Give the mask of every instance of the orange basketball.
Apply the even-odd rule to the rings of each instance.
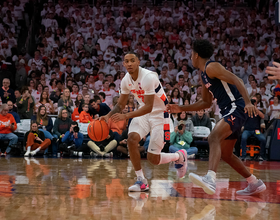
[[[102,141],[108,137],[109,133],[109,129],[107,123],[104,121],[95,120],[91,122],[88,127],[88,136],[94,141],[98,142]]]

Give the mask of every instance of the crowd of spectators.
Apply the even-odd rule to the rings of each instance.
[[[272,61],[279,61],[280,55],[279,45],[280,39],[280,32],[274,21],[274,8],[273,1],[264,1],[246,8],[239,8],[235,5],[229,8],[222,8],[219,4],[215,7],[203,4],[199,9],[190,1],[177,1],[173,9],[167,1],[158,6],[149,7],[145,0],[140,6],[128,4],[125,0],[120,5],[116,2],[96,0],[94,6],[77,2],[67,2],[60,0],[55,4],[52,0],[42,1],[41,20],[41,25],[36,34],[36,50],[32,56],[25,52],[15,53],[17,39],[13,38],[14,20],[22,21],[18,0],[14,6],[11,0],[2,2],[0,29],[2,70],[7,68],[6,59],[15,67],[15,79],[7,78],[3,79],[0,95],[3,106],[1,114],[4,118],[6,109],[13,115],[16,123],[23,119],[32,119],[30,132],[41,133],[34,139],[33,135],[27,135],[27,152],[34,154],[37,148],[46,149],[39,144],[44,142],[44,138],[51,140],[52,152],[56,154],[61,149],[68,153],[91,150],[102,156],[116,148],[122,154],[129,154],[125,146],[129,121],[116,124],[110,122],[111,131],[104,143],[89,143],[88,148],[82,145],[80,132],[73,128],[79,124],[73,122],[86,123],[108,113],[116,101],[120,92],[120,83],[126,72],[122,64],[123,57],[129,51],[135,51],[139,56],[141,66],[157,73],[167,94],[169,103],[190,104],[202,99],[200,71],[194,68],[190,59],[193,41],[200,38],[207,39],[213,43],[215,50],[211,59],[219,62],[227,69],[242,79],[251,98],[256,100],[256,105],[262,114],[263,121],[259,121],[259,129],[267,129],[280,115],[280,81],[269,80],[265,72],[267,65],[272,65]],[[212,108],[197,112],[186,112],[172,116],[174,127],[170,151],[185,147],[191,155],[197,154],[197,148],[192,145],[195,125],[213,128],[210,118],[214,118],[216,122],[220,119],[219,109],[214,99]],[[133,111],[139,107],[131,95],[124,111]],[[12,133],[17,126],[1,122],[4,130],[0,130],[0,134]],[[149,139],[148,137],[139,144],[139,150],[144,151]],[[10,86],[11,81],[15,81],[15,91]],[[246,144],[245,134],[241,142]],[[244,127],[253,131],[258,128]],[[53,124],[51,117],[57,118]]]

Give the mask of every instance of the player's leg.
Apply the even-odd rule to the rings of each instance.
[[[245,178],[249,184],[248,187],[243,190],[240,190],[236,192],[239,195],[245,195],[243,196],[253,195],[262,192],[266,190],[266,187],[262,180],[258,179],[252,174],[248,170],[243,163],[237,156],[233,154],[233,149],[235,145],[236,141],[236,139],[234,140],[223,140],[221,144],[222,150],[222,159],[227,163],[237,172]]]
[[[143,172],[141,168],[141,158],[138,146],[141,139],[146,136],[149,132],[150,129],[147,117],[147,115],[143,115],[145,116],[138,117],[133,119],[129,127],[128,137],[127,142],[128,150],[129,148],[130,159],[132,163],[135,170],[135,173],[137,177],[135,184],[129,187],[129,191],[134,191],[139,192],[148,190],[149,188],[147,180],[144,176]]]
[[[186,150],[179,150],[174,153],[163,153],[161,152],[165,144],[163,116],[159,115],[150,118],[150,124],[151,128],[150,137],[150,141],[148,149],[147,158],[151,163],[155,165],[164,164],[168,163],[172,161],[175,161],[175,167],[177,170],[177,174],[179,178],[181,178],[185,175],[187,168],[187,154]]]
[[[140,135],[138,133],[134,132],[130,133],[128,135],[127,143],[130,155],[130,159],[136,172],[140,170],[141,170],[141,158],[140,153],[138,149],[138,145],[141,139]]]
[[[206,193],[209,194],[214,194],[216,189],[216,173],[221,157],[222,152],[221,149],[221,145],[222,141],[232,134],[232,131],[230,125],[223,120],[220,120],[210,134],[208,138],[209,146],[209,163],[208,167],[209,167],[207,175],[206,175],[202,177],[195,174],[191,173],[189,175],[190,180],[195,184],[203,188]]]

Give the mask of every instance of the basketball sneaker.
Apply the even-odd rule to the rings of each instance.
[[[247,187],[243,190],[240,190],[236,192],[237,195],[246,196],[248,196],[260,193],[266,190],[266,186],[263,182],[263,181],[259,179],[257,182],[258,183],[249,183]]]
[[[180,150],[175,153],[178,153],[179,154],[179,158],[176,162],[175,160],[175,167],[177,170],[177,176],[180,178],[184,177],[186,173],[187,169],[187,151],[183,149]]]
[[[216,184],[214,180],[208,175],[202,176],[197,175],[193,173],[191,173],[190,172],[189,177],[193,184],[194,184],[202,188],[207,194],[212,195],[215,193],[216,188]]]
[[[149,190],[149,186],[147,180],[148,179],[143,179],[142,177],[138,176],[136,179],[136,183],[135,181],[134,185],[131,186],[127,189],[131,192],[143,192]]]

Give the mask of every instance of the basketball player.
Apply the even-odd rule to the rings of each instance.
[[[267,73],[272,75],[274,76],[268,76],[269,79],[275,80],[280,79],[280,64],[277,62],[273,62],[274,67],[268,66],[267,65],[266,72]]]
[[[123,63],[128,72],[122,80],[121,83],[121,94],[118,102],[112,111],[105,116],[101,117],[101,120],[107,120],[111,117],[114,122],[122,121],[126,119],[133,118],[129,128],[127,143],[129,150],[131,161],[134,167],[137,178],[135,184],[129,187],[129,191],[134,191],[139,192],[148,190],[149,186],[141,168],[141,161],[140,154],[138,150],[138,142],[149,133],[151,136],[147,154],[147,158],[152,164],[156,165],[168,163],[175,160],[175,166],[179,178],[184,177],[187,169],[187,152],[184,150],[180,150],[174,153],[161,153],[161,151],[164,146],[164,142],[170,140],[169,123],[169,114],[166,110],[166,105],[168,102],[165,93],[156,73],[153,72],[140,67],[140,62],[137,56],[134,52],[130,52],[125,55]],[[130,92],[134,95],[140,106],[138,110],[124,114],[120,114],[127,103]]]
[[[251,174],[238,157],[233,154],[233,149],[242,127],[248,116],[251,117],[256,114],[256,109],[251,103],[248,93],[241,79],[225,69],[220,63],[209,60],[214,51],[212,43],[206,40],[196,40],[193,45],[192,56],[191,55],[193,67],[202,70],[201,77],[203,83],[202,88],[202,100],[199,101],[191,105],[184,106],[172,105],[168,105],[166,109],[170,112],[177,113],[184,111],[197,111],[208,108],[212,105],[213,96],[217,100],[223,119],[218,122],[208,137],[210,151],[209,158],[209,169],[207,175],[202,177],[192,173],[189,174],[190,180],[195,184],[203,188],[204,191],[208,194],[214,194],[216,189],[216,174],[219,162],[221,158],[246,179],[249,184],[247,188],[243,190],[237,191],[237,195],[252,195],[263,191],[267,188],[264,183]]]

